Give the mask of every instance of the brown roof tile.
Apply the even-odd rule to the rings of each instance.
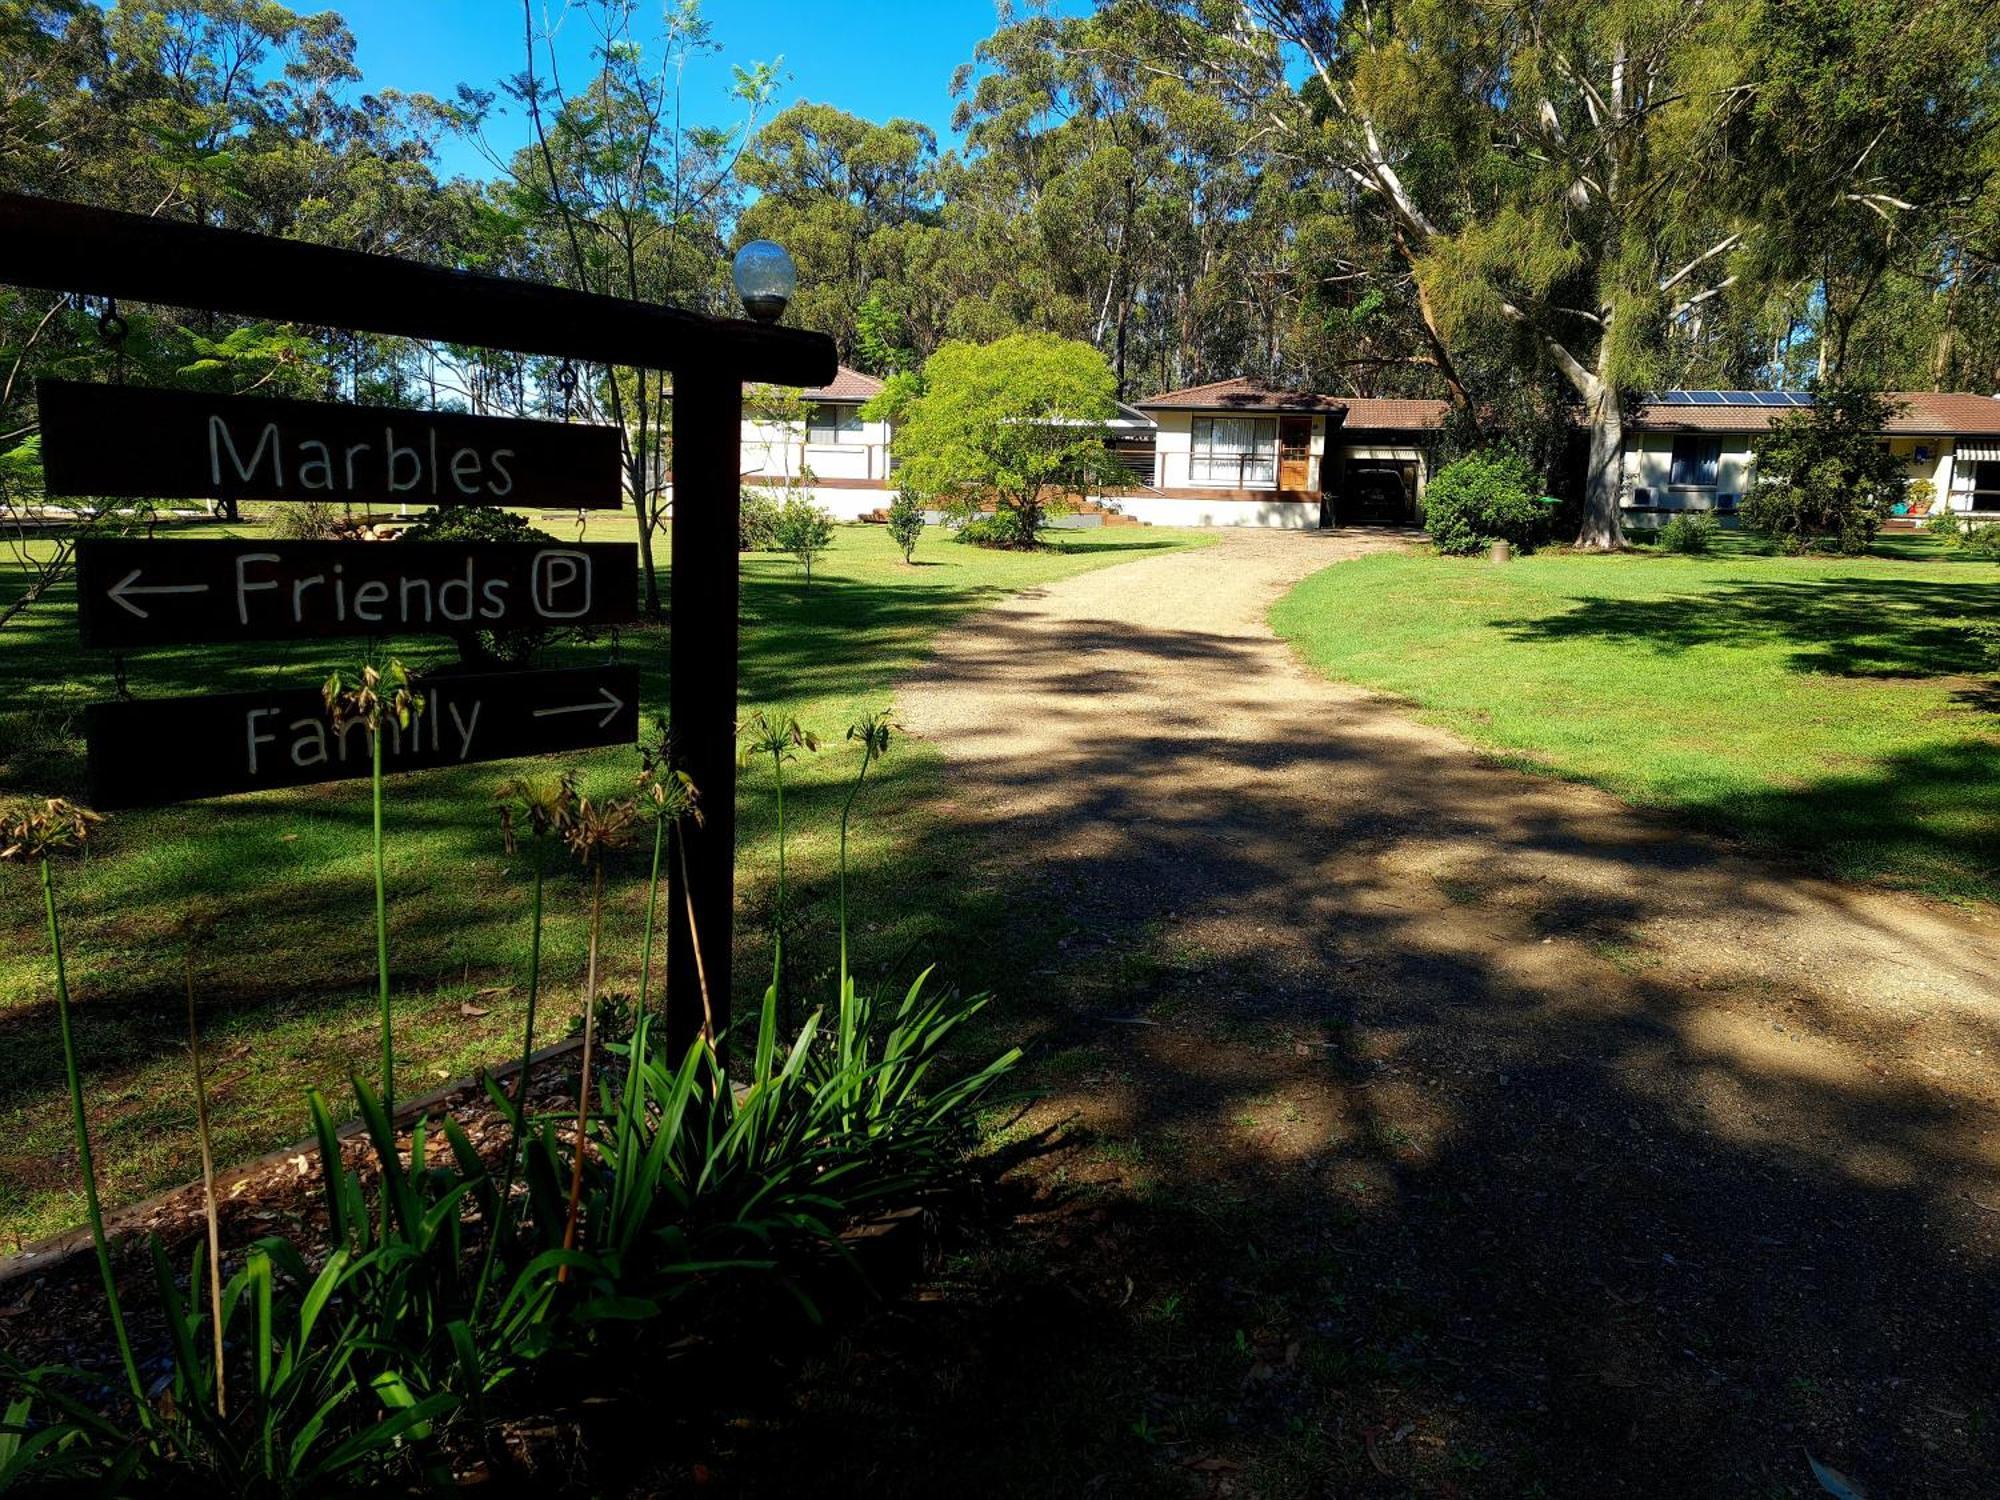
[[[1347,404],[1337,398],[1301,391],[1287,390],[1253,377],[1238,377],[1171,391],[1134,403],[1140,410],[1168,409],[1336,412],[1343,410]]]
[[[1449,411],[1449,405],[1445,400],[1393,398],[1346,398],[1346,415],[1340,425],[1341,431],[1396,430],[1423,430],[1441,427]]]
[[[1886,426],[1889,435],[1943,435],[2000,436],[2000,399],[1968,393],[1886,392],[1887,399],[1902,406]],[[1626,425],[1633,429],[1658,432],[1755,433],[1767,430],[1773,418],[1801,408],[1712,405],[1695,406],[1640,402],[1627,411]]]
[[[801,391],[801,397],[811,401],[834,402],[865,402],[880,392],[884,386],[884,381],[840,364],[833,380],[825,386]]]

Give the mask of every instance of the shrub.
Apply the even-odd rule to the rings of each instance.
[[[532,1100],[487,1078],[485,1092],[506,1123],[510,1143],[496,1165],[448,1113],[400,1138],[385,1100],[358,1078],[352,1082],[370,1169],[350,1162],[323,1099],[309,1095],[325,1224],[310,1248],[271,1236],[245,1248],[211,1316],[204,1244],[180,1273],[155,1246],[160,1378],[145,1381],[127,1356],[129,1400],[110,1395],[102,1372],[19,1365],[0,1350],[0,1488],[72,1493],[303,1494],[442,1491],[486,1449],[496,1401],[511,1400],[527,1372],[544,1371],[528,1400],[596,1393],[567,1387],[599,1370],[660,1357],[694,1318],[779,1304],[780,1289],[811,1312],[815,1280],[857,1266],[839,1236],[863,1216],[935,1199],[967,1171],[978,1118],[1020,1056],[1014,1049],[972,1067],[945,1053],[985,1001],[932,990],[929,972],[880,996],[859,988],[849,967],[844,899],[836,993],[795,1028],[780,1025],[779,954],[759,1013],[731,1036],[728,1061],[707,1034],[670,1053],[642,1004],[585,1118],[589,1147],[576,1151],[566,1121],[531,1117]],[[88,817],[55,807],[0,829],[8,863],[41,861],[53,946],[61,953],[45,856],[84,838]],[[557,791],[502,790],[539,845],[584,811]],[[849,731],[863,755],[842,815],[839,866],[845,892],[847,815],[893,727],[873,714]],[[817,743],[789,721],[775,732],[764,720],[778,778],[790,738]],[[95,1181],[78,1103],[78,1160],[87,1186]],[[121,1306],[107,1256],[102,1267],[108,1308]]]
[[[1795,553],[1822,546],[1848,554],[1864,552],[1891,506],[1903,497],[1906,480],[1903,465],[1879,438],[1893,413],[1892,404],[1873,392],[1832,388],[1817,393],[1814,406],[1776,418],[1758,452],[1758,479],[1740,510],[1745,525],[1774,539],[1784,551]]]
[[[344,518],[342,507],[323,501],[276,504],[269,515],[269,530],[273,536],[283,540],[310,541],[330,539],[336,535]]]
[[[960,542],[988,547],[1009,548],[1033,545],[1019,520],[1018,513],[1011,510],[1000,510],[970,517],[954,530],[954,539]]]
[[[833,521],[828,513],[803,495],[793,494],[779,508],[774,534],[776,547],[795,556],[803,565],[806,584],[810,586],[814,560],[833,540]]]
[[[1983,558],[2000,559],[2000,523],[1988,523],[1970,527],[1961,534],[1961,544],[1965,550]]]
[[[1500,539],[1527,548],[1544,533],[1547,511],[1540,500],[1540,484],[1528,462],[1509,451],[1491,449],[1466,455],[1445,466],[1431,479],[1424,496],[1427,531],[1441,553],[1470,556]]]
[[[1719,528],[1714,517],[1705,510],[1678,514],[1660,529],[1658,540],[1664,550],[1685,554],[1704,554],[1711,551]]]
[[[890,536],[901,551],[906,564],[912,562],[914,550],[926,523],[922,508],[915,496],[905,489],[899,489],[888,510],[887,525]]]
[[[511,511],[489,506],[467,505],[433,508],[397,539],[409,542],[556,542],[560,540]],[[486,672],[529,666],[557,633],[550,630],[517,629],[504,630],[462,629],[449,633],[465,668]]]
[[[739,551],[773,551],[777,546],[776,535],[780,506],[768,489],[758,486],[743,486],[740,491],[739,512]]]
[[[435,507],[409,527],[399,539],[408,541],[497,542],[558,541],[553,535],[536,527],[516,512],[489,506],[464,505]]]
[[[1957,515],[1949,510],[1941,509],[1931,513],[1924,523],[1924,530],[1932,535],[1955,545],[1962,542],[1965,528]]]

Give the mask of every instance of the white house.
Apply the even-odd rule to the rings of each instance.
[[[1280,388],[1252,378],[1240,377],[1168,392],[1136,404],[1154,423],[1154,452],[1151,478],[1108,499],[1122,511],[1144,521],[1175,525],[1309,528],[1361,522],[1415,524],[1428,471],[1428,448],[1448,409],[1443,401],[1340,397]]]
[[[1651,529],[1682,510],[1707,510],[1730,516],[1755,481],[1755,445],[1777,416],[1812,404],[1806,392],[1660,391],[1636,404],[1626,415],[1621,505],[1628,528]],[[2000,398],[1961,393],[1903,392],[1886,395],[1897,410],[1886,426],[1882,440],[1905,463],[1909,479],[1928,481],[1930,492],[1914,494],[1903,508],[1911,520],[1938,508],[2000,521]]]
[[[741,473],[745,484],[781,486],[797,482],[803,473],[811,476],[803,492],[838,519],[852,520],[886,507],[891,496],[891,428],[887,422],[863,420],[860,407],[884,388],[880,380],[842,365],[829,385],[799,393],[808,406],[804,422],[761,422],[746,414],[742,427]]]

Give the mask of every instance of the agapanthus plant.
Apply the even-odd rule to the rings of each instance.
[[[641,770],[636,780],[636,795],[641,815],[653,819],[654,837],[644,916],[638,1008],[646,1010],[652,982],[654,937],[662,859],[669,827],[685,819],[699,825],[703,818],[693,780],[671,764],[671,736],[666,719],[656,717],[654,738],[640,746]],[[713,1040],[713,1017],[698,947],[695,956],[704,1014],[703,1034]],[[679,851],[685,876],[685,849]],[[663,994],[662,1011],[668,1000]],[[694,928],[690,911],[690,932]]]
[[[112,1268],[95,1172],[73,1023],[62,934],[55,894],[53,862],[60,855],[85,848],[102,816],[62,798],[18,805],[0,811],[0,861],[38,868],[51,955],[60,1037],[86,1207],[115,1340],[142,1426],[150,1426],[151,1414],[128,1334]]]
[[[370,747],[373,826],[372,848],[375,889],[378,979],[382,1062],[382,1095],[385,1108],[394,1113],[394,1051],[391,1007],[383,836],[383,731],[392,724],[399,731],[407,731],[424,710],[424,699],[401,661],[391,660],[381,667],[366,661],[354,669],[334,671],[322,686],[322,698],[336,734],[357,721],[365,728]]]
[[[565,1250],[575,1248],[581,1204],[595,1041],[606,853],[623,841],[640,813],[637,804],[627,797],[601,804],[579,796],[574,816],[565,832],[565,842],[591,875],[591,898],[586,983],[584,997],[584,1025],[571,1182],[563,1245]]]

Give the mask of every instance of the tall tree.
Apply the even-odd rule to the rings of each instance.
[[[753,139],[741,162],[742,183],[757,195],[736,222],[735,240],[770,238],[786,246],[799,270],[799,289],[787,316],[796,325],[825,332],[834,339],[843,361],[888,374],[905,339],[894,332],[902,320],[882,321],[894,308],[892,289],[903,277],[908,243],[937,224],[935,134],[926,126],[901,118],[880,126],[824,104],[798,103],[778,114]]]

